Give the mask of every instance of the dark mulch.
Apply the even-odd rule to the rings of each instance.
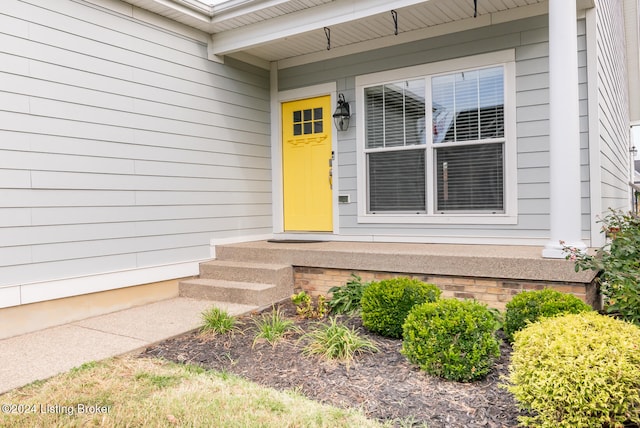
[[[327,362],[314,357],[303,357],[301,350],[304,344],[298,341],[300,334],[295,334],[273,347],[267,343],[254,343],[255,328],[251,318],[258,314],[242,317],[240,330],[231,335],[217,336],[205,336],[193,332],[165,341],[147,349],[142,356],[158,357],[181,363],[196,364],[206,368],[235,374],[262,385],[282,390],[295,390],[314,400],[336,406],[360,408],[367,416],[384,421],[391,420],[402,426],[455,427],[516,427],[519,414],[512,396],[498,385],[504,382],[500,377],[506,375],[511,349],[509,345],[503,343],[500,357],[493,370],[484,380],[473,383],[457,383],[429,376],[410,363],[400,352],[402,341],[374,335],[363,328],[359,317],[340,316],[339,320],[375,342],[380,352],[360,354],[347,368],[343,363]],[[280,307],[304,331],[309,331],[317,321],[300,319],[295,314],[295,307],[288,302],[283,302]]]

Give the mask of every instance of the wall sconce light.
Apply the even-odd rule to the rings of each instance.
[[[336,110],[333,116],[334,120],[337,130],[342,131],[348,130],[351,115],[350,114],[350,108],[349,103],[345,101],[344,95],[341,92],[338,96],[338,105]]]

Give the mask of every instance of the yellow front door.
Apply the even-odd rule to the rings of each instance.
[[[283,172],[284,227],[285,231],[332,231],[332,172],[331,105],[330,96],[313,98],[285,103],[282,104]]]

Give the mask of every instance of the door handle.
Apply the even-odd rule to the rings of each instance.
[[[333,179],[332,168],[329,168],[329,181],[330,189],[332,189],[332,183]]]

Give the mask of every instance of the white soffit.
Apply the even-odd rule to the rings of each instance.
[[[478,17],[474,18],[473,0],[228,0],[224,1],[174,0],[125,0],[132,4],[198,29],[211,35],[210,53],[220,56],[234,54],[250,55],[266,62],[279,61],[281,65],[293,65],[409,41],[531,16],[546,14],[548,9],[548,0],[478,0]],[[577,0],[578,9],[594,8],[594,0]],[[399,36],[394,36],[394,25],[391,10],[397,11]],[[331,50],[327,51],[328,43],[324,27],[329,27]]]

